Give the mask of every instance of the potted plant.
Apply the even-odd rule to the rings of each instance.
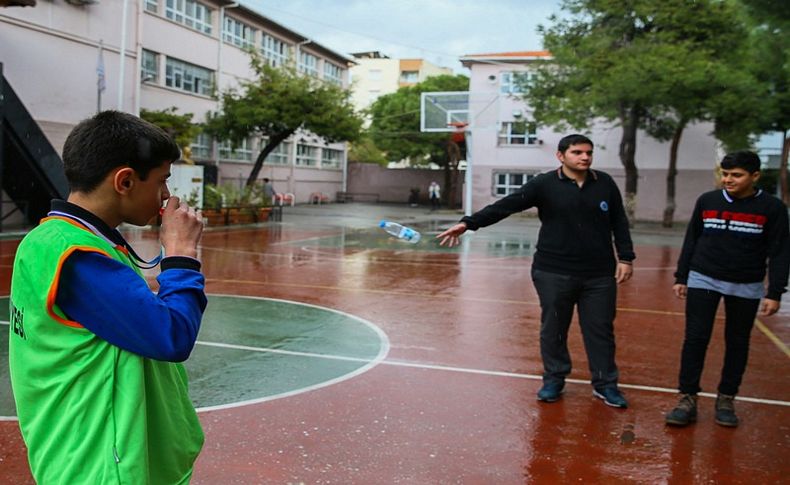
[[[212,226],[217,225],[225,225],[226,223],[223,207],[223,195],[217,186],[212,184],[207,184],[204,188],[204,203],[202,211],[204,217],[208,225]]]

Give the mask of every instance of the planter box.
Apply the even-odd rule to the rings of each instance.
[[[202,213],[207,226],[219,226],[233,224],[247,224],[265,222],[269,220],[273,208],[267,207],[262,207],[258,208],[250,207],[230,207],[219,209],[203,209]]]

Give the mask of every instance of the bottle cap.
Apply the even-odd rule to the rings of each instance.
[[[379,227],[384,228],[386,226],[387,222],[386,220],[381,220],[379,223]]]

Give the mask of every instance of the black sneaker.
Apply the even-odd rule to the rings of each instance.
[[[698,396],[695,394],[682,394],[677,405],[673,410],[666,414],[665,419],[666,424],[676,426],[685,426],[696,421],[697,415],[697,402]]]
[[[554,402],[559,400],[561,396],[564,391],[564,382],[548,382],[543,384],[542,388],[538,391],[537,396],[537,400],[545,402]]]
[[[718,394],[715,406],[715,422],[721,426],[730,427],[737,427],[739,423],[739,420],[735,413],[734,404],[734,400],[735,396],[726,395],[722,394]]]
[[[607,387],[605,388],[594,388],[593,393],[594,396],[603,400],[609,406],[620,408],[628,408],[628,403],[617,387]]]

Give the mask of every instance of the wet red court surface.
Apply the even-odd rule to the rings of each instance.
[[[570,345],[575,366],[562,401],[550,404],[535,401],[542,370],[538,344],[539,310],[529,271],[536,224],[523,220],[506,221],[474,235],[466,245],[453,250],[439,249],[431,237],[457,217],[448,213],[441,221],[415,221],[424,238],[418,246],[392,241],[372,227],[355,229],[338,221],[293,217],[280,224],[209,231],[204,235],[202,253],[208,293],[282,299],[338,310],[372,323],[387,335],[389,346],[386,356],[369,370],[334,384],[259,403],[200,413],[207,439],[191,482],[197,484],[376,484],[665,483],[786,483],[790,474],[790,364],[786,342],[790,341],[790,299],[785,298],[779,315],[761,320],[752,335],[750,360],[737,405],[742,426],[729,430],[713,423],[713,398],[701,397],[699,423],[684,429],[665,428],[662,415],[673,406],[683,331],[683,304],[670,294],[679,236],[635,235],[638,259],[633,280],[620,287],[616,328],[621,384],[631,406],[626,410],[610,408],[592,396],[578,324],[572,325]],[[31,483],[23,445],[15,420],[0,422],[0,483]],[[703,389],[714,393],[724,351],[720,319],[709,351]],[[6,296],[15,240],[0,241],[0,295]],[[156,235],[140,230],[129,235],[134,246],[152,251]]]

